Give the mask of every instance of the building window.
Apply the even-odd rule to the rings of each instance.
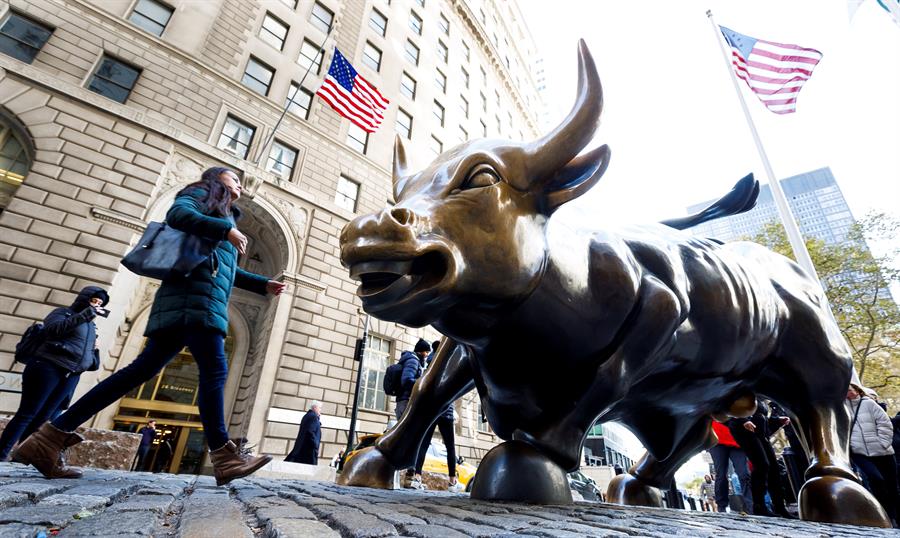
[[[433,114],[438,120],[441,126],[445,125],[444,124],[445,110],[443,106],[439,102],[435,100],[433,104]]]
[[[425,6],[425,0],[415,0],[415,1],[420,7],[424,8]]]
[[[469,136],[468,132],[465,128],[464,126],[460,125],[459,128],[459,141],[462,142],[469,140]]]
[[[165,4],[154,0],[138,0],[129,18],[129,21],[141,28],[157,36],[161,36],[175,9]]]
[[[466,43],[462,43],[464,57],[466,61],[470,61],[470,48]]]
[[[468,118],[469,112],[469,103],[467,99],[463,96],[460,96],[460,101],[459,103],[461,112],[462,112],[464,118]]]
[[[274,69],[263,63],[251,56],[248,61],[242,81],[244,85],[262,95],[267,96],[274,73]]]
[[[461,72],[462,76],[463,84],[465,88],[469,88],[470,82],[470,77],[468,72],[465,68],[461,68]]]
[[[333,12],[326,8],[318,2],[315,2],[311,13],[310,22],[313,26],[317,28],[326,34],[330,31],[334,16]]]
[[[408,61],[414,65],[418,65],[419,59],[419,49],[411,40],[407,40],[405,47],[405,56]]]
[[[485,124],[484,120],[480,120],[480,123],[483,137],[487,137],[488,136],[487,127],[486,122]]]
[[[388,400],[383,390],[383,383],[385,372],[390,362],[391,341],[371,334],[367,336],[360,385],[360,407],[368,409],[383,411],[387,410],[387,404]]]
[[[478,414],[476,418],[477,430],[483,433],[491,433],[490,425],[487,420],[482,407],[479,402],[478,409]]]
[[[20,15],[14,12],[10,12],[8,17],[0,28],[0,51],[7,55],[29,64],[33,61],[37,54],[51,36],[53,29],[43,24]]]
[[[363,53],[363,63],[377,72],[379,71],[382,57],[382,51],[367,41]]]
[[[482,106],[483,112],[487,112],[487,99],[484,93],[480,91],[480,95]]]
[[[282,3],[286,5],[292,9],[296,9],[297,5],[297,0],[281,0]]]
[[[450,25],[449,21],[442,12],[439,17],[439,21],[438,22],[440,30],[446,35],[449,35]]]
[[[288,111],[304,119],[308,118],[313,93],[305,88],[301,88],[297,83],[292,82],[288,94],[285,105],[288,109]]]
[[[3,120],[0,115],[0,213],[8,205],[17,189],[25,179],[31,166],[31,159],[26,144],[27,139],[21,135]]]
[[[501,123],[499,115],[495,115],[496,131],[498,138],[501,134]]]
[[[267,171],[274,173],[283,179],[289,181],[293,173],[294,167],[298,153],[296,150],[284,144],[277,140],[275,140],[272,145],[266,167]]]
[[[438,41],[437,53],[444,63],[447,63],[448,59],[448,47],[443,41],[439,40]]]
[[[402,109],[398,109],[396,124],[396,131],[407,139],[411,139],[411,134],[413,122],[413,118]]]
[[[364,130],[352,122],[349,127],[346,141],[347,145],[363,154],[366,154],[369,133]]]
[[[242,159],[246,158],[252,140],[255,133],[255,127],[252,126],[228,114],[218,142],[217,147]]]
[[[323,53],[316,44],[308,40],[303,41],[297,62],[303,69],[310,69],[317,74],[320,72],[323,57]]]
[[[290,27],[269,13],[266,13],[259,35],[262,40],[279,50],[283,49],[284,44],[289,28]]]
[[[437,86],[441,91],[442,93],[446,93],[447,78],[445,74],[439,70],[436,70],[435,81]]]
[[[409,23],[409,27],[418,35],[422,35],[422,30],[423,22],[421,18],[414,11],[410,11]]]
[[[434,155],[436,156],[440,155],[443,151],[443,143],[439,139],[432,135],[431,140],[431,146],[430,148]]]
[[[351,212],[355,212],[356,208],[359,191],[359,184],[343,176],[339,176],[335,198],[336,205]]]
[[[373,9],[370,15],[369,26],[379,35],[383,37],[385,36],[386,32],[387,19],[382,13],[375,9]]]
[[[125,102],[135,85],[140,74],[141,70],[116,59],[104,55],[88,85],[88,89],[106,97],[121,103]]]
[[[411,99],[415,100],[416,88],[416,81],[410,76],[405,72],[401,76],[400,90],[401,94]]]
[[[484,68],[485,67],[479,66],[479,68],[481,76],[482,85],[486,87],[487,79],[487,74]]]

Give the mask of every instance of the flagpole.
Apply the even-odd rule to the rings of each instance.
[[[711,10],[707,10],[707,15],[709,19],[735,90],[768,178],[778,212],[798,264],[813,277],[818,281],[818,276],[798,226],[791,211],[779,181],[775,176],[741,90],[730,59],[723,44],[720,28],[714,21]]]
[[[315,62],[311,60],[309,65],[293,95],[289,97],[280,116],[269,135],[266,139],[253,163],[258,166],[263,156],[267,154],[267,149],[272,142],[276,132],[286,115],[291,105],[294,104],[294,99],[297,93],[301,91],[303,84]],[[321,54],[324,61],[324,48],[326,43],[330,36],[335,25],[333,21],[327,32],[325,37],[319,47],[316,54]],[[310,99],[310,107],[312,102]]]

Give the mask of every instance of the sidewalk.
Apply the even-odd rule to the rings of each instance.
[[[60,537],[179,536],[186,538],[319,537],[365,537],[402,536],[423,538],[524,537],[574,538],[588,536],[618,537],[727,536],[731,538],[898,537],[897,531],[818,524],[776,519],[586,503],[547,507],[473,501],[466,495],[442,492],[392,491],[342,487],[323,482],[250,478],[237,481],[228,487],[216,488],[211,477],[87,470],[83,479],[46,481],[32,468],[3,462],[0,466],[0,537],[52,536],[56,528]]]

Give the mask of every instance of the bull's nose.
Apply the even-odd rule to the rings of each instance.
[[[389,213],[391,218],[401,225],[412,225],[415,221],[415,213],[410,210],[406,208],[392,208]]]

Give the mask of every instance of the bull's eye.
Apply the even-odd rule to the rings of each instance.
[[[498,183],[500,179],[496,171],[489,165],[482,164],[475,167],[469,174],[466,180],[461,186],[462,189],[472,189],[492,186]]]

